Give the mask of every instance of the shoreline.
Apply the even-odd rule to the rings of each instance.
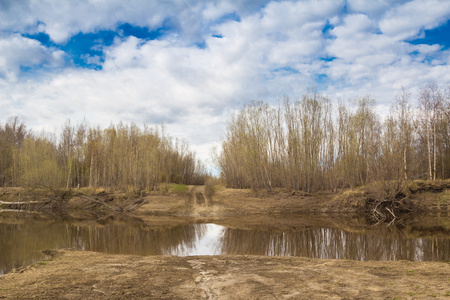
[[[38,190],[19,188],[0,188],[0,209],[34,210],[43,212],[49,211],[53,214],[59,212],[88,212],[101,214],[126,212],[141,216],[215,217],[256,215],[319,213],[335,213],[366,214],[371,212],[372,208],[371,203],[377,196],[369,186],[342,190],[336,193],[327,192],[307,193],[296,191],[289,192],[281,190],[269,192],[244,189],[231,189],[220,186],[185,186],[185,190],[170,192],[131,194],[118,192],[112,193],[101,190],[82,189]],[[403,191],[405,198],[402,203],[404,210],[399,213],[413,214],[426,213],[445,217],[450,215],[450,180],[436,182],[424,181],[416,181]]]
[[[36,190],[21,188],[0,188],[0,209],[31,210],[55,213],[78,213],[87,212],[97,214],[119,213],[123,212],[141,216],[211,217],[223,217],[257,215],[320,213],[344,213],[365,215],[372,213],[373,201],[378,195],[368,186],[342,190],[336,193],[327,192],[307,193],[296,191],[289,192],[281,190],[269,192],[244,189],[231,189],[220,186],[185,186],[184,190],[136,194],[138,193],[106,192],[102,189],[97,190],[85,189]],[[403,191],[405,198],[402,202],[403,211],[398,214],[417,214],[422,213],[445,217],[450,216],[450,180],[436,182],[424,181],[416,181]]]

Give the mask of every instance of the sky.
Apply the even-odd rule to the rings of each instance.
[[[338,102],[368,95],[376,100],[377,110],[385,114],[402,86],[415,95],[420,87],[433,80],[442,88],[448,87],[450,82],[450,0],[332,0],[278,1],[256,0],[249,1],[139,0],[0,0],[0,122],[4,122],[11,116],[16,116],[34,131],[58,132],[68,119],[74,124],[85,119],[93,126],[107,127],[120,121],[140,125],[165,125],[168,134],[187,141],[200,158],[210,165],[211,148],[219,146],[226,133],[226,125],[231,115],[254,99],[274,103],[286,96],[296,99],[313,87]]]

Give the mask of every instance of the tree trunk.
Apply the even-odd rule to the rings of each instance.
[[[91,159],[90,166],[89,183],[89,187],[92,188],[94,187],[94,180],[95,182],[94,175],[94,155],[92,151],[91,153]]]
[[[68,175],[67,179],[66,188],[72,187],[70,185],[70,181],[72,169],[72,161],[69,157],[69,162],[68,166],[69,170],[68,171]]]
[[[428,113],[427,112],[426,121],[426,127],[427,145],[428,164],[428,179],[431,180],[432,178],[432,172],[431,155],[431,151],[430,138],[429,119]]]
[[[403,153],[403,157],[404,173],[404,179],[406,180],[408,179],[407,166],[407,150],[405,146]]]
[[[433,127],[433,169],[433,181],[437,180],[436,179],[436,166],[437,162],[436,149],[436,122],[434,122]]]

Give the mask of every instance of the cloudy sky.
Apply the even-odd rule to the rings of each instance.
[[[414,91],[429,81],[434,81],[444,89],[450,82],[450,0],[428,0],[405,1],[389,0],[259,1],[124,0],[0,0],[0,122],[5,122],[9,116],[17,115],[32,130],[57,131],[69,117],[73,124],[86,118],[90,124],[105,127],[120,121],[151,125],[165,123],[169,135],[186,139],[201,158],[207,159],[211,147],[220,141],[231,113],[252,100],[263,100],[273,103],[284,96],[298,97],[313,85],[336,101],[368,95],[376,99],[379,111],[386,110],[401,86]]]

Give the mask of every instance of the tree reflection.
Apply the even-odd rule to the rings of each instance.
[[[230,254],[284,256],[297,256],[318,258],[369,260],[450,261],[450,239],[446,227],[439,226],[429,227],[425,230],[418,226],[403,228],[381,226],[358,230],[311,226],[296,230],[289,230],[278,225],[264,229],[232,229],[213,224],[193,224],[188,222],[173,226],[167,225],[151,226],[139,219],[126,217],[111,217],[99,221],[55,220],[29,215],[10,214],[7,218],[0,214],[0,275],[8,272],[12,269],[33,263],[45,257],[41,251],[47,249],[73,248],[81,250],[120,254],[147,255],[203,255]]]
[[[161,226],[151,227],[140,223],[126,222],[109,222],[103,225],[94,222],[84,223],[78,223],[67,221],[51,221],[43,219],[39,220],[24,218],[18,223],[0,223],[0,275],[8,272],[13,269],[41,260],[45,257],[40,251],[47,249],[55,249],[72,248],[77,250],[92,251],[119,254],[148,255],[175,254],[181,254],[189,249],[195,248],[195,242],[199,240],[206,230],[205,225],[192,224],[173,226]]]
[[[314,258],[368,260],[400,260],[423,261],[437,261],[448,260],[450,255],[450,240],[439,238],[407,238],[396,228],[381,228],[372,229],[369,233],[350,232],[334,228],[312,228],[299,231],[276,232],[234,229],[225,229],[221,244],[222,253],[233,254],[242,254],[280,256],[298,256]]]

